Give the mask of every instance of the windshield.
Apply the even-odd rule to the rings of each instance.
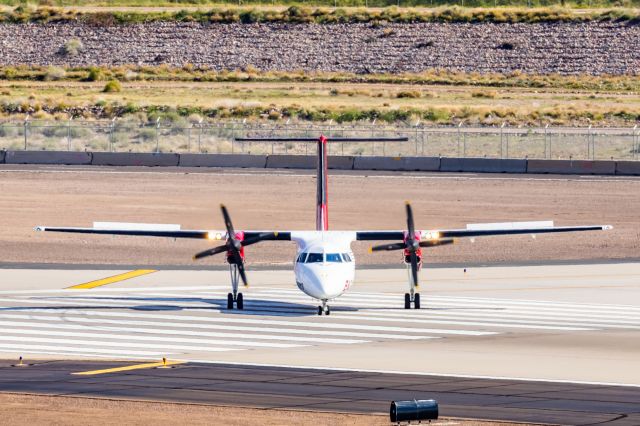
[[[327,253],[326,256],[326,261],[329,262],[334,262],[341,263],[342,261],[341,255],[338,253]]]
[[[305,253],[301,253],[297,259],[296,261],[299,263],[304,263],[305,261],[305,257],[308,255]]]
[[[323,262],[323,254],[321,253],[309,253],[306,260],[306,263],[316,263]]]
[[[345,262],[351,262],[352,259],[351,258],[348,253],[343,253],[342,255]]]

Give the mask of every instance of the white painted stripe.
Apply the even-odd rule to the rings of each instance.
[[[221,337],[230,339],[236,341],[243,339],[270,340],[312,343],[347,344],[353,344],[368,343],[368,341],[362,340],[341,339],[329,338],[321,338],[260,334],[245,334],[233,333],[199,332],[187,330],[173,330],[171,326],[163,327],[158,327],[155,322],[156,328],[126,327],[112,327],[104,325],[105,321],[83,323],[69,324],[69,320],[67,317],[58,319],[63,324],[51,324],[47,322],[52,320],[46,319],[47,323],[41,323],[32,318],[28,321],[12,321],[0,320],[0,326],[10,328],[15,328],[19,329],[26,328],[44,330],[49,329],[58,330],[63,329],[85,331],[106,331],[149,334],[159,336],[165,341],[169,341],[177,342],[183,340],[188,340],[192,343],[198,343],[201,341],[205,343],[211,343],[215,340],[179,339],[172,338],[167,340],[166,337],[174,335],[188,336],[208,338],[213,337]],[[146,339],[146,337],[137,335],[131,337],[137,340]],[[296,347],[291,345],[284,345],[272,346],[275,347]],[[256,346],[250,342],[245,345]],[[133,326],[138,323],[130,322]]]
[[[565,327],[559,326],[533,326],[498,323],[467,322],[459,321],[442,321],[425,319],[403,318],[394,318],[370,316],[363,315],[356,317],[351,317],[344,315],[334,315],[335,318],[351,320],[363,320],[379,322],[394,322],[428,324],[459,325],[466,325],[482,327],[518,328],[523,329],[551,330],[560,331],[593,331],[596,329],[590,328]],[[430,332],[436,334],[478,335],[485,335],[485,332],[473,332],[466,330],[432,330]],[[499,334],[497,333],[488,333],[491,334]]]
[[[0,348],[0,353],[4,353],[17,354],[18,356],[39,355],[58,355],[76,358],[81,358],[81,357],[93,359],[100,358],[134,360],[150,360],[157,357],[170,355],[173,353],[164,353],[160,354],[150,353],[150,355],[138,356],[123,356],[120,351],[112,351],[117,353],[112,354],[108,353],[88,352],[86,350],[80,349],[76,352],[71,351],[67,352],[54,349],[47,350],[33,349],[29,347],[19,347],[13,346],[9,349]]]
[[[215,352],[228,349],[210,345],[253,347],[280,348],[288,348],[303,347],[307,345],[256,342],[250,341],[245,342],[237,341],[232,338],[227,340],[179,338],[169,338],[166,336],[149,336],[133,334],[112,334],[93,332],[89,331],[83,332],[79,332],[48,330],[44,331],[27,328],[14,328],[4,332],[0,339],[11,336],[33,335],[39,336],[46,332],[45,336],[77,337],[116,340],[124,340],[127,342],[117,343],[108,342],[109,345],[127,347],[139,347],[148,348],[154,346],[164,348],[170,348],[176,350],[211,351]],[[149,344],[145,344],[131,343],[130,341],[136,342],[141,341],[152,342]],[[107,344],[107,342],[101,341],[100,344]],[[66,342],[67,338],[60,342],[62,343]],[[167,343],[174,343],[178,345],[171,345]],[[189,346],[189,344],[196,345],[201,346]]]
[[[328,317],[323,317],[324,322],[320,323],[297,321],[287,321],[264,319],[255,319],[243,317],[241,318],[217,317],[204,317],[184,315],[174,315],[168,314],[162,315],[149,313],[139,314],[99,311],[101,312],[74,309],[69,312],[77,315],[115,317],[146,318],[153,318],[168,321],[197,321],[209,323],[238,324],[250,324],[284,326],[310,328],[349,330],[367,330],[406,333],[407,327],[372,326],[368,325],[339,323],[331,322]],[[417,334],[431,334],[431,329],[424,329],[416,328],[411,331]],[[475,335],[492,335],[499,333],[487,332],[471,332]],[[43,309],[38,312],[50,313],[50,310]],[[30,313],[35,310],[29,310]],[[68,311],[63,312],[66,315]]]
[[[252,331],[264,333],[297,334],[326,336],[328,334],[335,337],[339,336],[376,339],[390,339],[415,340],[436,338],[432,336],[417,335],[405,336],[397,334],[368,333],[362,332],[350,332],[331,330],[330,332],[319,330],[284,328],[263,327],[240,326],[225,324],[200,323],[195,320],[187,320],[188,324],[182,324],[173,320],[170,325],[171,329],[187,329],[200,328],[209,330],[214,329],[219,329],[223,331]],[[51,321],[74,322],[82,323],[88,326],[95,326],[97,321],[100,324],[137,325],[158,327],[158,321],[149,321],[139,320],[135,321],[121,320],[111,320],[103,318],[95,319],[79,316],[73,316],[74,313],[69,312],[65,312],[64,316],[59,316],[24,314],[10,314],[0,313],[0,318],[22,319],[28,321]],[[30,309],[29,313],[52,313],[48,310],[40,310],[36,312]],[[126,318],[133,317],[124,313],[121,316]],[[135,318],[146,318],[146,316],[135,316]]]
[[[82,348],[64,345],[64,346],[59,345],[53,346],[32,344],[20,342],[15,343],[3,343],[0,347],[0,352],[17,352],[26,351],[33,353],[32,351],[45,351],[37,353],[44,353],[49,354],[49,351],[55,351],[62,354],[69,353],[80,353],[89,355],[98,354],[118,355],[122,356],[123,353],[133,356],[157,357],[164,354],[168,355],[170,353],[164,352],[138,351],[134,350],[126,350],[124,353],[122,349],[116,350],[96,347],[94,348]],[[56,344],[61,342],[55,341]]]
[[[640,329],[640,324],[636,325],[628,325],[612,321],[583,320],[579,319],[574,320],[561,318],[554,321],[537,321],[529,318],[534,318],[534,316],[529,317],[515,316],[506,314],[502,316],[496,315],[497,316],[474,315],[471,312],[466,315],[462,315],[454,313],[448,314],[434,314],[433,310],[423,315],[410,315],[404,316],[400,314],[393,314],[372,310],[355,312],[340,312],[340,315],[345,315],[357,317],[363,314],[373,315],[385,317],[405,319],[419,319],[428,320],[432,322],[449,321],[459,321],[463,323],[471,323],[475,317],[477,322],[502,324],[552,326],[589,328],[593,327],[602,328]],[[473,318],[464,318],[468,316]]]
[[[368,316],[358,315],[357,317],[353,315],[351,319],[347,313],[343,313],[334,316],[337,318],[360,320],[365,319],[369,321],[389,321],[391,320],[404,323],[433,324],[454,325],[463,325],[466,327],[472,326],[483,327],[511,328],[538,330],[571,331],[595,331],[595,328],[562,326],[530,324],[516,324],[508,321],[502,322],[468,321],[443,320],[433,319],[404,318],[398,317]],[[381,315],[377,313],[370,313],[373,315]]]
[[[85,290],[91,294],[104,293],[123,293],[123,294],[131,292],[152,293],[157,290],[166,291],[188,291],[213,290],[219,290],[228,289],[230,286],[187,286],[181,287],[177,286],[163,287],[142,287],[131,288],[121,287],[117,288],[109,287],[101,287]],[[69,294],[72,292],[68,289],[50,289],[48,290],[4,290],[0,291],[0,294],[6,294],[10,295],[14,294],[27,295],[31,294],[38,295],[51,293],[52,294]],[[122,270],[104,271],[106,274],[122,272]],[[157,271],[162,273],[162,270]]]

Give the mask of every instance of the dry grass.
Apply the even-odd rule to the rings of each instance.
[[[411,122],[454,123],[464,119],[467,124],[495,125],[505,122],[511,125],[526,124],[632,126],[640,117],[640,95],[636,92],[605,92],[586,90],[552,90],[515,88],[479,89],[474,86],[406,86],[390,84],[316,83],[294,82],[231,82],[227,83],[161,82],[123,82],[121,92],[104,93],[104,82],[53,82],[13,81],[0,83],[0,110],[5,115],[19,119],[27,113],[33,117],[43,119],[66,118],[70,115],[98,118],[135,116],[143,120],[163,115],[173,121],[186,121],[189,114],[212,118],[244,118],[260,120],[296,120],[349,122],[358,120],[399,121]]]

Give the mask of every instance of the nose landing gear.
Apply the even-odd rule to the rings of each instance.
[[[413,303],[415,309],[420,309],[420,294],[415,292],[413,288],[412,288],[410,293],[405,293],[405,306],[404,304],[405,309],[411,309],[411,304]]]
[[[243,299],[243,294],[238,291],[239,282],[240,278],[237,264],[229,263],[232,285],[232,292],[228,293],[227,298],[227,309],[231,310],[234,309],[234,303],[238,310],[243,310],[244,306]]]
[[[323,313],[326,315],[330,315],[330,308],[327,304],[327,300],[322,300],[322,305],[318,306],[318,315],[323,315]]]

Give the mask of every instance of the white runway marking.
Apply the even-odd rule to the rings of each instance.
[[[124,289],[114,288],[79,292],[52,290],[3,291],[0,300],[0,352],[16,354],[45,354],[75,356],[126,357],[155,358],[166,355],[181,356],[187,359],[200,359],[211,353],[244,350],[283,350],[312,346],[337,345],[365,345],[375,341],[473,338],[513,332],[578,332],[611,329],[640,329],[640,308],[617,305],[604,305],[524,300],[422,295],[423,310],[404,310],[402,294],[370,293],[348,293],[333,302],[331,316],[317,316],[316,310],[317,303],[296,290],[279,288],[252,290],[245,294],[245,310],[226,311],[226,286],[165,287]]]

